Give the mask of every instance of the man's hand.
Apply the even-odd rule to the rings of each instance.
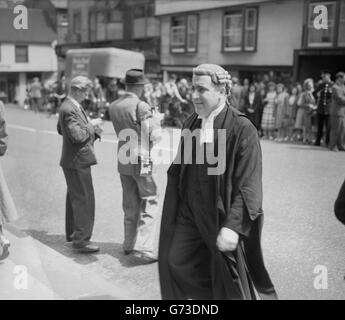
[[[101,118],[98,118],[90,120],[90,123],[95,127],[101,125],[102,125],[103,122]]]
[[[229,251],[233,251],[237,248],[239,237],[238,233],[237,233],[230,229],[225,227],[223,227],[220,231],[217,238],[217,246],[220,251],[225,252]]]

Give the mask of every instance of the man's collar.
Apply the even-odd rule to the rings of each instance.
[[[138,98],[138,97],[135,93],[127,91],[125,91],[125,95]]]
[[[208,121],[212,120],[218,116],[216,115],[219,115],[221,111],[222,111],[226,104],[225,100],[224,102],[219,105],[216,109],[212,111],[208,117],[206,117],[206,118],[199,115],[198,114],[198,119],[202,119],[204,121]]]
[[[69,96],[68,95],[69,100],[77,107],[81,110],[82,107],[81,104],[76,101],[73,97]]]

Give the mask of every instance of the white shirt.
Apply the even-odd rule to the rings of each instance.
[[[255,92],[250,92],[249,95],[249,101],[250,105],[252,105],[254,101],[255,97]]]
[[[200,133],[200,145],[204,143],[213,143],[214,141],[214,119],[218,116],[225,106],[225,102],[213,111],[211,113],[207,118],[200,116],[197,118],[202,119],[202,123]]]

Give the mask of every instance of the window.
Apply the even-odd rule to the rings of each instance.
[[[340,17],[339,22],[338,39],[338,45],[341,46],[345,46],[345,0],[342,0],[340,4]]]
[[[119,40],[123,39],[123,12],[116,10],[99,11],[95,10],[89,12],[89,41],[93,42],[97,41],[114,40]]]
[[[133,35],[132,35],[134,39],[150,37],[158,37],[160,33],[159,24],[159,19],[154,17],[154,4],[148,4],[150,5],[135,6],[133,12]]]
[[[335,14],[336,2],[314,2],[309,5],[308,26],[308,30],[307,43],[308,47],[329,47],[333,46],[334,41],[335,29]],[[322,5],[326,7],[328,12],[328,29],[321,29],[319,30],[314,27],[314,21],[316,16],[314,12],[314,8],[319,5]]]
[[[173,53],[188,52],[193,53],[197,51],[198,24],[198,15],[189,15],[187,16],[173,17],[171,23],[171,35],[170,39],[171,45],[171,50]]]
[[[16,45],[15,48],[15,59],[16,63],[27,63],[28,61],[28,46],[26,45]]]
[[[244,45],[245,51],[254,51],[256,47],[256,37],[257,17],[257,10],[255,9],[248,9],[247,11],[246,9],[245,29],[245,41]]]
[[[104,41],[106,38],[106,29],[105,16],[105,12],[97,12],[96,17],[96,40],[99,41]]]
[[[197,50],[197,16],[195,15],[189,15],[187,18],[188,23],[187,24],[187,52],[196,52]]]
[[[237,12],[239,13],[229,13],[224,16],[224,51],[241,51],[242,49],[243,27],[243,16],[242,12]]]
[[[96,13],[95,11],[91,11],[89,14],[89,41],[92,42],[96,41],[97,26],[96,21]]]
[[[57,18],[58,22],[58,26],[60,26],[67,27],[68,25],[68,18],[67,14],[61,13],[59,14],[58,14]]]
[[[133,18],[133,38],[145,38],[146,36],[146,27],[147,23],[146,18],[146,7],[144,6],[136,6],[134,7]]]
[[[257,28],[258,10],[254,8],[241,9],[243,10],[225,12],[224,16],[223,27],[223,49],[225,52],[248,51],[256,51],[257,33]]]
[[[173,19],[172,17],[171,37],[171,42],[172,52],[184,52],[185,50],[185,27],[186,29],[185,22],[185,17],[174,17]]]
[[[80,11],[73,13],[73,33],[74,33],[76,37],[76,41],[79,42],[80,42],[81,36],[81,13]]]
[[[107,26],[107,39],[110,40],[119,40],[123,39],[123,13],[117,10],[113,10],[108,13]]]

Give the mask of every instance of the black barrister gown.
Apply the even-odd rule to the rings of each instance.
[[[256,129],[246,117],[231,106],[227,105],[216,118],[214,123],[215,137],[214,147],[217,156],[217,129],[226,129],[226,168],[224,173],[212,176],[205,174],[206,170],[200,166],[201,170],[197,171],[195,166],[174,161],[168,171],[168,179],[163,209],[159,245],[159,273],[162,298],[170,300],[191,298],[186,293],[186,289],[172,271],[171,266],[171,247],[181,214],[188,206],[190,218],[195,220],[195,224],[208,252],[205,256],[209,264],[211,299],[255,299],[254,287],[262,298],[273,299],[277,298],[275,290],[264,264],[260,240],[263,220],[262,201],[262,163],[260,143]],[[233,252],[221,253],[216,246],[216,241],[219,230],[224,226],[239,233],[240,239],[237,249]],[[185,122],[184,129],[188,129],[192,132],[200,126],[198,115],[194,113]],[[196,187],[194,204],[188,204],[188,198],[185,194],[194,195],[190,190],[194,186]],[[178,154],[184,159],[184,152],[191,153],[191,150],[185,150],[182,138]],[[192,212],[198,202],[203,213]],[[190,181],[193,173],[198,172],[198,180]],[[193,265],[193,255],[189,263]],[[191,280],[186,278],[186,282]]]

